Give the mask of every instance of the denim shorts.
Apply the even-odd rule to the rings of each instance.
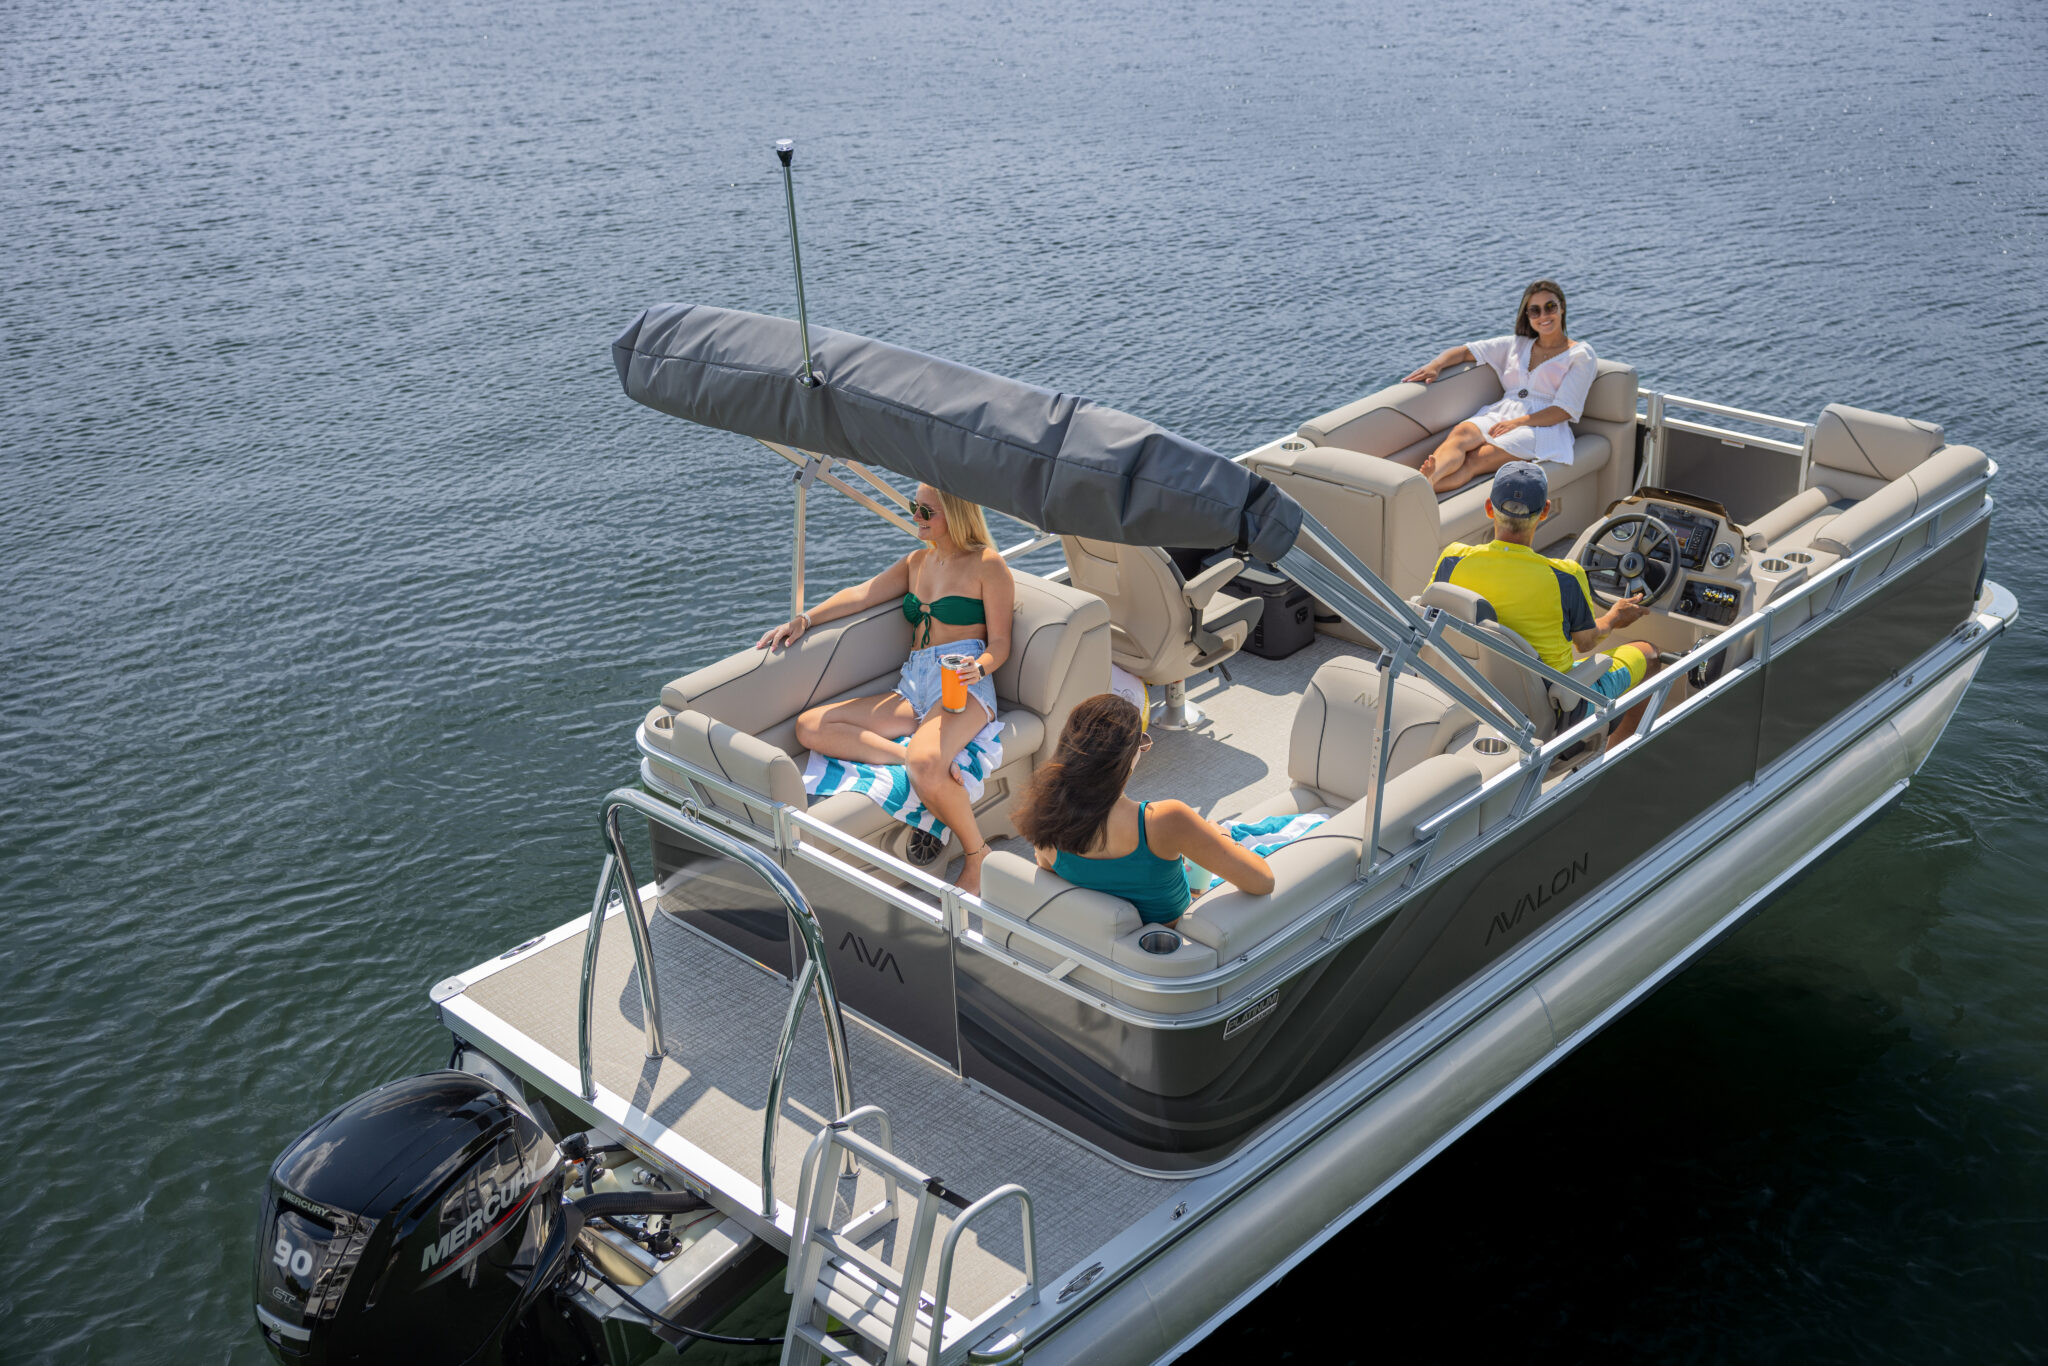
[[[941,655],[962,654],[975,658],[986,651],[985,641],[970,639],[913,651],[908,657],[893,691],[910,702],[920,723],[941,703]],[[996,714],[996,695],[992,677],[985,676],[968,687],[969,695],[987,708],[987,720],[993,720]]]

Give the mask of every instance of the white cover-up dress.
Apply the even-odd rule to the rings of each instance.
[[[1564,407],[1574,422],[1582,418],[1585,401],[1597,371],[1597,359],[1590,345],[1578,341],[1532,370],[1528,365],[1534,338],[1511,335],[1466,344],[1475,359],[1495,370],[1503,387],[1504,397],[1470,417],[1487,441],[1521,459],[1571,465],[1574,437],[1568,423],[1518,428],[1498,438],[1487,434],[1492,425],[1502,420],[1530,415],[1552,406]]]

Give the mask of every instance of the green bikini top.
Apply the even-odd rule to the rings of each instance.
[[[905,593],[902,605],[902,613],[914,630],[922,623],[922,636],[916,648],[924,648],[930,644],[931,624],[934,619],[946,625],[968,625],[984,623],[987,617],[983,600],[962,595],[946,596],[925,605],[914,593]]]

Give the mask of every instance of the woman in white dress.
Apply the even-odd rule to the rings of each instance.
[[[1505,396],[1456,426],[1419,468],[1438,493],[1445,492],[1487,475],[1514,459],[1571,464],[1574,437],[1567,423],[1580,420],[1598,362],[1589,344],[1571,341],[1566,331],[1565,294],[1556,282],[1542,278],[1526,287],[1516,314],[1513,334],[1448,349],[1406,378],[1407,382],[1433,383],[1446,367],[1473,361],[1489,365],[1499,377]]]

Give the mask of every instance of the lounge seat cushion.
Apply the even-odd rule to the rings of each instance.
[[[1803,491],[1760,517],[1743,529],[1748,535],[1763,535],[1767,544],[1776,543],[1830,508],[1839,495],[1830,487],[1814,486]]]
[[[1374,779],[1370,760],[1379,730],[1380,672],[1376,665],[1358,658],[1341,656],[1323,663],[1311,678],[1298,704],[1290,738],[1288,773],[1296,784],[1318,790],[1332,807],[1353,803],[1365,795]],[[1398,774],[1449,747],[1477,718],[1427,682],[1405,673],[1395,678],[1388,740],[1389,774]]]
[[[1353,833],[1362,823],[1340,811],[1330,822],[1273,853],[1267,860],[1275,878],[1275,889],[1267,895],[1255,896],[1225,884],[1197,899],[1190,915],[1181,922],[1187,936],[1215,950],[1219,963],[1228,963],[1283,930],[1358,876],[1363,836]]]
[[[1440,496],[1439,518],[1443,545],[1458,542],[1471,543],[1491,539],[1491,524],[1485,513],[1485,505],[1490,496],[1491,476],[1474,480],[1458,489]],[[1611,444],[1605,436],[1590,433],[1578,436],[1574,442],[1574,463],[1569,466],[1545,466],[1553,497],[1566,502],[1568,491],[1604,470],[1611,458]]]
[[[1121,898],[1075,885],[1027,859],[1000,849],[990,854],[983,867],[983,902],[1026,920],[1035,928],[1056,936],[1092,957],[1144,975],[1170,978],[1191,976],[1217,967],[1217,955],[1206,945],[1182,933],[1191,922],[1185,915],[1176,928],[1182,943],[1171,953],[1149,953],[1141,943],[1145,934],[1159,927],[1145,925],[1134,906]],[[1172,1014],[1215,1004],[1215,990],[1169,996],[1115,983],[1085,965],[1070,969],[1069,980],[1128,1005]],[[1017,957],[1043,968],[1055,968],[1068,954],[985,922],[991,939]]]
[[[1813,539],[1814,548],[1846,556],[1877,542],[1921,510],[1932,507],[1944,497],[1988,474],[1989,462],[1982,452],[1972,447],[1952,445],[1830,521]]]
[[[1852,498],[1867,499],[1884,485],[1901,478],[1944,445],[1943,428],[1931,423],[1832,403],[1824,408],[1815,426],[1811,465],[1830,474],[1815,476],[1810,482],[1823,483]]]

